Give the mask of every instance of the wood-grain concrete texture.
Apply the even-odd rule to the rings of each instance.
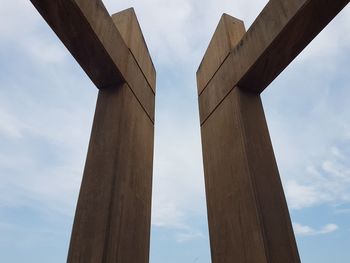
[[[151,210],[154,134],[154,112],[156,80],[156,73],[133,8],[116,14],[111,17],[100,0],[87,1],[83,0],[30,0],[76,59],[99,90],[96,109],[85,168],[76,211],[67,262],[72,263],[149,263]]]
[[[259,95],[254,94],[235,88],[227,97],[208,120],[202,125],[203,154],[208,212],[209,228],[213,263],[227,263],[232,261],[257,263],[270,262],[300,262],[293,233],[288,211],[273,152]]]
[[[307,45],[342,9],[350,1],[304,0],[289,1],[285,0],[270,0],[249,30],[245,32],[243,22],[225,14],[221,19],[197,72],[197,80],[201,126],[203,156],[212,263],[246,262],[251,263],[299,263],[300,260],[288,210],[261,102],[260,94]]]
[[[96,110],[88,153],[74,223],[69,253],[68,262],[73,263],[103,263],[107,262],[130,263],[148,263],[149,253],[152,179],[153,151],[154,126],[130,89],[125,83],[118,87],[100,90]]]

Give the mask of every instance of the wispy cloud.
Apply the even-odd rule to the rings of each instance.
[[[336,214],[350,214],[350,208],[337,208],[335,211]]]
[[[178,116],[177,113],[170,109],[166,110],[157,116],[156,133],[155,157],[154,164],[154,181],[152,223],[155,226],[179,229],[189,229],[191,224],[190,218],[197,214],[205,215],[204,188],[204,180],[202,168],[199,134],[199,124],[196,122],[192,123]]]
[[[0,121],[1,119],[0,128],[0,134],[7,137],[14,138],[20,138],[24,135],[22,133],[26,126],[26,125],[7,112],[3,109],[0,108]]]
[[[302,225],[298,223],[294,223],[293,226],[295,234],[299,236],[308,236],[323,235],[332,233],[338,230],[340,228],[335,224],[328,224],[322,227],[321,229],[317,230],[311,227],[306,225]]]
[[[0,38],[2,45],[7,44],[12,46],[12,48],[21,50],[27,55],[32,57],[35,63],[40,63],[44,64],[53,63],[63,63],[68,53],[62,44],[58,41],[53,32],[49,34],[42,34],[42,28],[48,30],[48,25],[42,24],[42,18],[38,15],[36,10],[30,1],[17,0],[9,1],[0,0],[1,5],[0,16]],[[20,13],[20,18],[17,17]]]
[[[200,232],[186,232],[184,233],[178,233],[176,236],[176,241],[180,243],[183,243],[191,241],[197,239],[202,239],[206,237]]]
[[[87,134],[81,134],[79,130],[91,130],[81,126],[74,125],[69,129],[62,130],[60,127],[63,123],[50,121],[45,123],[42,122],[36,123],[39,116],[29,116],[33,119],[24,120],[15,115],[7,114],[5,119],[4,114],[0,115],[0,122],[6,129],[0,128],[0,139],[2,146],[0,154],[0,179],[1,183],[0,190],[0,207],[29,207],[43,211],[71,216],[78,191],[81,178],[84,159],[88,141]],[[76,120],[79,119],[76,112],[70,112],[72,118]],[[60,118],[53,113],[50,117],[57,120]],[[67,121],[64,124],[69,125]]]
[[[290,207],[295,209],[299,209],[327,203],[335,205],[350,202],[350,170],[347,165],[349,161],[337,147],[333,146],[330,150],[329,160],[327,159],[317,166],[312,165],[308,166],[303,176],[299,177],[299,181],[291,179],[287,179],[285,183],[285,188]]]
[[[104,2],[111,13],[132,6],[135,8],[153,57],[158,65],[168,65],[172,66],[180,64],[194,72],[200,61],[222,14],[226,12],[241,19],[245,20],[247,27],[252,23],[263,7],[267,2],[267,0],[255,0],[252,6],[240,1],[229,1],[221,0],[215,1],[205,0],[201,1],[191,0],[175,0],[170,2],[166,2],[161,0],[139,1],[134,0],[126,1],[121,1],[105,0]]]
[[[60,63],[64,62],[67,57],[68,51],[66,51],[62,44],[60,44],[55,38],[54,41],[52,39],[48,39],[35,37],[36,38],[30,37],[25,39],[24,44],[25,42],[23,49],[38,62],[40,62],[45,65],[52,64]]]

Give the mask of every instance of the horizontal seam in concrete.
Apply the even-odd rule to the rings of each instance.
[[[206,89],[209,85],[212,80],[215,76],[222,66],[226,61],[230,55],[231,53],[231,51],[230,51],[222,62],[219,66],[217,70],[213,73],[212,77],[208,80],[206,84],[202,90],[199,94],[199,96],[198,94],[199,98]]]
[[[214,108],[202,122],[201,120],[201,126],[205,125],[204,124],[211,116],[221,104],[226,98],[234,89],[235,87],[236,89],[236,85],[234,85],[233,88],[230,89],[224,97],[223,95],[223,97]]]
[[[248,67],[245,73],[233,83],[233,87],[229,89],[222,99],[218,101],[217,105],[213,108],[205,119],[201,123],[202,126],[204,123],[212,114],[218,107],[222,102],[236,86],[240,86],[242,80],[248,76],[252,69],[258,63],[262,56],[263,57],[269,53],[269,49],[265,48],[262,52],[260,56],[250,65]],[[233,56],[233,52],[239,44],[241,41],[238,42],[238,43],[229,53],[218,69],[207,84],[203,90],[200,95],[202,94],[204,90],[208,87],[213,78],[214,78],[228,58],[232,55]],[[288,22],[283,28],[278,35],[274,37],[274,39],[267,45],[273,47],[274,43],[278,42],[279,38],[283,33],[291,22],[295,19],[295,15],[291,20],[288,21]],[[242,89],[251,92],[256,93],[256,91],[250,87],[246,87],[243,85]],[[242,38],[244,40],[244,36],[248,34],[250,27],[248,30]],[[286,67],[284,67],[280,73],[284,71]],[[261,91],[256,94],[261,94]],[[270,82],[272,82],[276,79],[274,79]]]
[[[126,83],[128,87],[131,91],[135,97],[136,99],[139,103],[143,110],[146,114],[148,118],[149,118],[153,125],[154,125],[154,121],[153,120],[151,115],[150,117],[150,115],[139,99],[136,95],[132,88],[130,87],[129,83],[126,82]]]
[[[136,63],[145,79],[148,85],[148,86],[155,97],[155,92],[152,87],[150,83],[149,82],[149,81],[144,73],[144,72],[141,67],[133,53],[131,49],[129,48],[128,48]]]
[[[125,81],[124,84],[128,85],[127,86],[130,90],[140,105],[143,110],[146,114],[148,118],[149,118],[153,125],[154,125],[154,122],[152,118],[145,108],[142,104],[138,97],[136,95],[132,88],[130,87],[129,83]],[[103,89],[113,88],[115,86],[113,85],[114,86],[103,87]]]

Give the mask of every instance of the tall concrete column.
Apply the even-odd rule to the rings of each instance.
[[[234,262],[263,263],[300,262],[289,214],[280,179],[259,94],[242,90],[237,86],[227,93],[223,89],[227,84],[239,65],[223,68],[222,64],[227,62],[234,47],[239,50],[240,41],[245,32],[243,22],[227,15],[223,15],[197,73],[199,100],[207,103],[200,103],[201,127],[205,180],[212,259],[212,263],[230,263]],[[207,85],[211,85],[211,92],[206,92]],[[222,77],[213,79],[218,71]]]
[[[148,263],[149,259],[152,179],[154,131],[156,72],[133,8],[117,13],[111,17],[101,0],[88,1],[82,0],[30,0],[74,57],[99,90],[98,98],[87,158],[73,227],[68,257],[68,263]]]
[[[149,263],[151,208],[152,176],[154,135],[154,104],[155,72],[133,9],[129,9],[112,16],[114,23],[130,50],[144,76],[138,76],[142,78],[146,78],[147,82],[138,82],[136,74],[134,77],[138,86],[139,94],[135,94],[128,84],[113,85],[100,90],[99,93],[86,163],[73,228],[68,258],[69,263],[105,263],[109,262],[118,263]]]

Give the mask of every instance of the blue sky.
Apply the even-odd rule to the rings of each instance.
[[[84,164],[97,94],[97,90],[28,0],[0,0],[0,211],[0,262],[9,263],[65,262],[76,202]],[[289,206],[301,256],[303,263],[346,263],[350,261],[350,110],[349,102],[350,94],[350,10],[348,6],[270,86],[262,96],[273,144]],[[124,0],[104,0],[110,13],[134,6],[157,70],[157,97],[151,250],[151,263],[210,263],[210,256],[205,201],[195,74],[197,68],[222,13],[226,12],[243,20],[248,28],[265,4],[267,0],[175,0],[171,1],[153,0],[134,1]]]

